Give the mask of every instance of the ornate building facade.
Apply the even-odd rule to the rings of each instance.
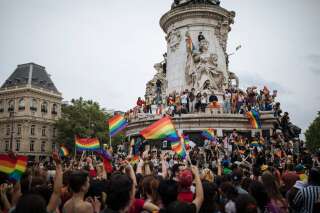
[[[4,83],[0,89],[0,153],[6,152],[10,150],[32,157],[42,157],[50,155],[55,146],[55,139],[57,132],[54,126],[55,121],[61,117],[61,107],[62,95],[57,89],[46,71],[45,67],[32,63],[18,65],[11,75]]]

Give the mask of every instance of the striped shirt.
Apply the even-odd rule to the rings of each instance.
[[[305,213],[312,213],[315,202],[320,198],[320,186],[316,186],[310,185],[300,190],[296,195],[293,201],[295,205],[297,208],[298,212]]]

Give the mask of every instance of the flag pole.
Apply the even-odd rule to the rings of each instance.
[[[74,136],[74,140],[75,138],[74,143],[74,161],[76,161],[76,136]]]
[[[112,141],[111,143],[112,138],[109,132],[109,148],[111,148],[111,147]]]

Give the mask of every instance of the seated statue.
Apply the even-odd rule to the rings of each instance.
[[[189,4],[205,4],[218,5],[219,7],[220,3],[220,0],[174,0],[173,5],[172,3],[172,8],[173,8],[186,5]]]

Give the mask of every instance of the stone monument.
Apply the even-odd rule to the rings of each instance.
[[[154,78],[147,85],[146,95],[151,94],[150,90],[155,90],[155,86],[154,81],[160,77],[162,84],[162,96],[168,95],[174,92],[180,92],[187,89],[190,91],[193,87],[197,92],[208,91],[212,91],[219,96],[224,89],[228,88],[231,79],[239,80],[236,75],[228,70],[228,56],[226,52],[228,34],[231,29],[230,25],[234,22],[235,13],[220,7],[220,1],[216,0],[176,0],[172,5],[172,9],[161,17],[160,25],[166,34],[167,50],[165,62],[166,68],[165,74],[159,64],[154,65],[157,72]]]
[[[227,48],[228,35],[231,30],[231,26],[234,22],[235,12],[227,10],[221,7],[219,0],[174,0],[170,10],[161,17],[160,21],[160,25],[166,35],[167,52],[163,55],[164,59],[161,62],[154,65],[155,73],[154,77],[147,83],[146,87],[145,98],[149,100],[155,100],[153,104],[160,106],[166,98],[174,93],[181,94],[184,90],[199,92],[209,94],[214,93],[218,98],[221,104],[223,95],[225,89],[239,86],[239,79],[235,73],[229,70]],[[217,130],[218,137],[235,129],[254,135],[256,130],[252,129],[246,116],[239,114],[232,114],[217,112],[219,113],[191,113],[173,117],[172,119],[179,133],[201,132],[204,128],[213,128]],[[126,130],[126,136],[139,136],[139,131],[159,119],[163,115],[151,114],[147,114],[135,119],[131,120]],[[269,113],[261,113],[261,119],[263,127],[262,131],[266,132],[270,131],[275,120],[273,115]]]

